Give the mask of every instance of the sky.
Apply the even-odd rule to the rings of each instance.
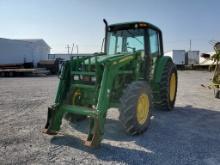
[[[161,29],[163,33],[164,49],[166,51],[177,49],[182,49],[189,50],[191,40],[193,50],[199,50],[202,52],[208,52],[212,50],[211,40],[220,41],[220,0],[0,0],[0,18],[1,22],[0,29],[0,38],[20,39],[41,38],[45,40],[51,48],[51,53],[67,53],[67,45],[77,44],[79,48],[79,53],[91,53],[100,51],[102,40],[104,36],[104,24],[101,19],[105,18],[109,24],[122,22],[137,21],[143,21],[152,23]],[[75,46],[72,53],[76,53],[76,48]]]

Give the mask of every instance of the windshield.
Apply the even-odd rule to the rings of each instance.
[[[124,30],[108,32],[107,49],[107,54],[111,54],[128,53],[133,53],[137,51],[144,51],[144,29],[127,29],[129,30]]]

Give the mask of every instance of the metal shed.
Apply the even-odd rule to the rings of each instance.
[[[199,53],[201,52],[197,51],[193,50],[195,51],[189,51],[186,53],[186,57],[187,61],[186,59],[188,65],[194,65],[199,64],[199,57],[200,59]]]
[[[177,65],[185,65],[185,50],[173,50],[168,52],[167,53],[166,51],[165,56],[168,56],[172,58],[174,63]]]
[[[48,59],[48,55],[50,52],[50,48],[48,44],[42,39],[10,39],[0,38],[0,65],[11,65],[9,64],[17,65],[21,65],[25,63],[33,63],[34,66],[37,66],[37,63],[41,60],[46,60]]]

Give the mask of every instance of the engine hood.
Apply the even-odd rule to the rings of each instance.
[[[85,64],[90,64],[88,63],[93,64],[95,64],[96,60],[98,62],[96,63],[103,64],[116,60],[118,60],[126,56],[126,57],[130,57],[135,55],[136,54],[127,53],[125,54],[121,54],[109,55],[105,55],[97,56],[89,57],[89,58],[85,60]]]

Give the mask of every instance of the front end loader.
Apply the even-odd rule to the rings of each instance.
[[[104,125],[106,118],[107,110],[111,107],[115,107],[119,108],[120,114],[119,118],[127,133],[134,135],[143,133],[149,127],[152,109],[155,108],[168,111],[173,110],[175,102],[177,89],[177,70],[170,57],[163,56],[163,50],[162,33],[159,28],[151,24],[143,22],[133,22],[108,25],[104,19],[106,26],[105,44],[104,47],[104,53],[96,54],[87,57],[75,56],[70,60],[65,62],[61,70],[60,80],[54,104],[48,108],[48,115],[45,130],[46,134],[57,134],[61,126],[63,118],[75,122],[84,119],[90,120],[88,136],[85,142],[86,146],[98,146],[102,139],[104,132]]]

